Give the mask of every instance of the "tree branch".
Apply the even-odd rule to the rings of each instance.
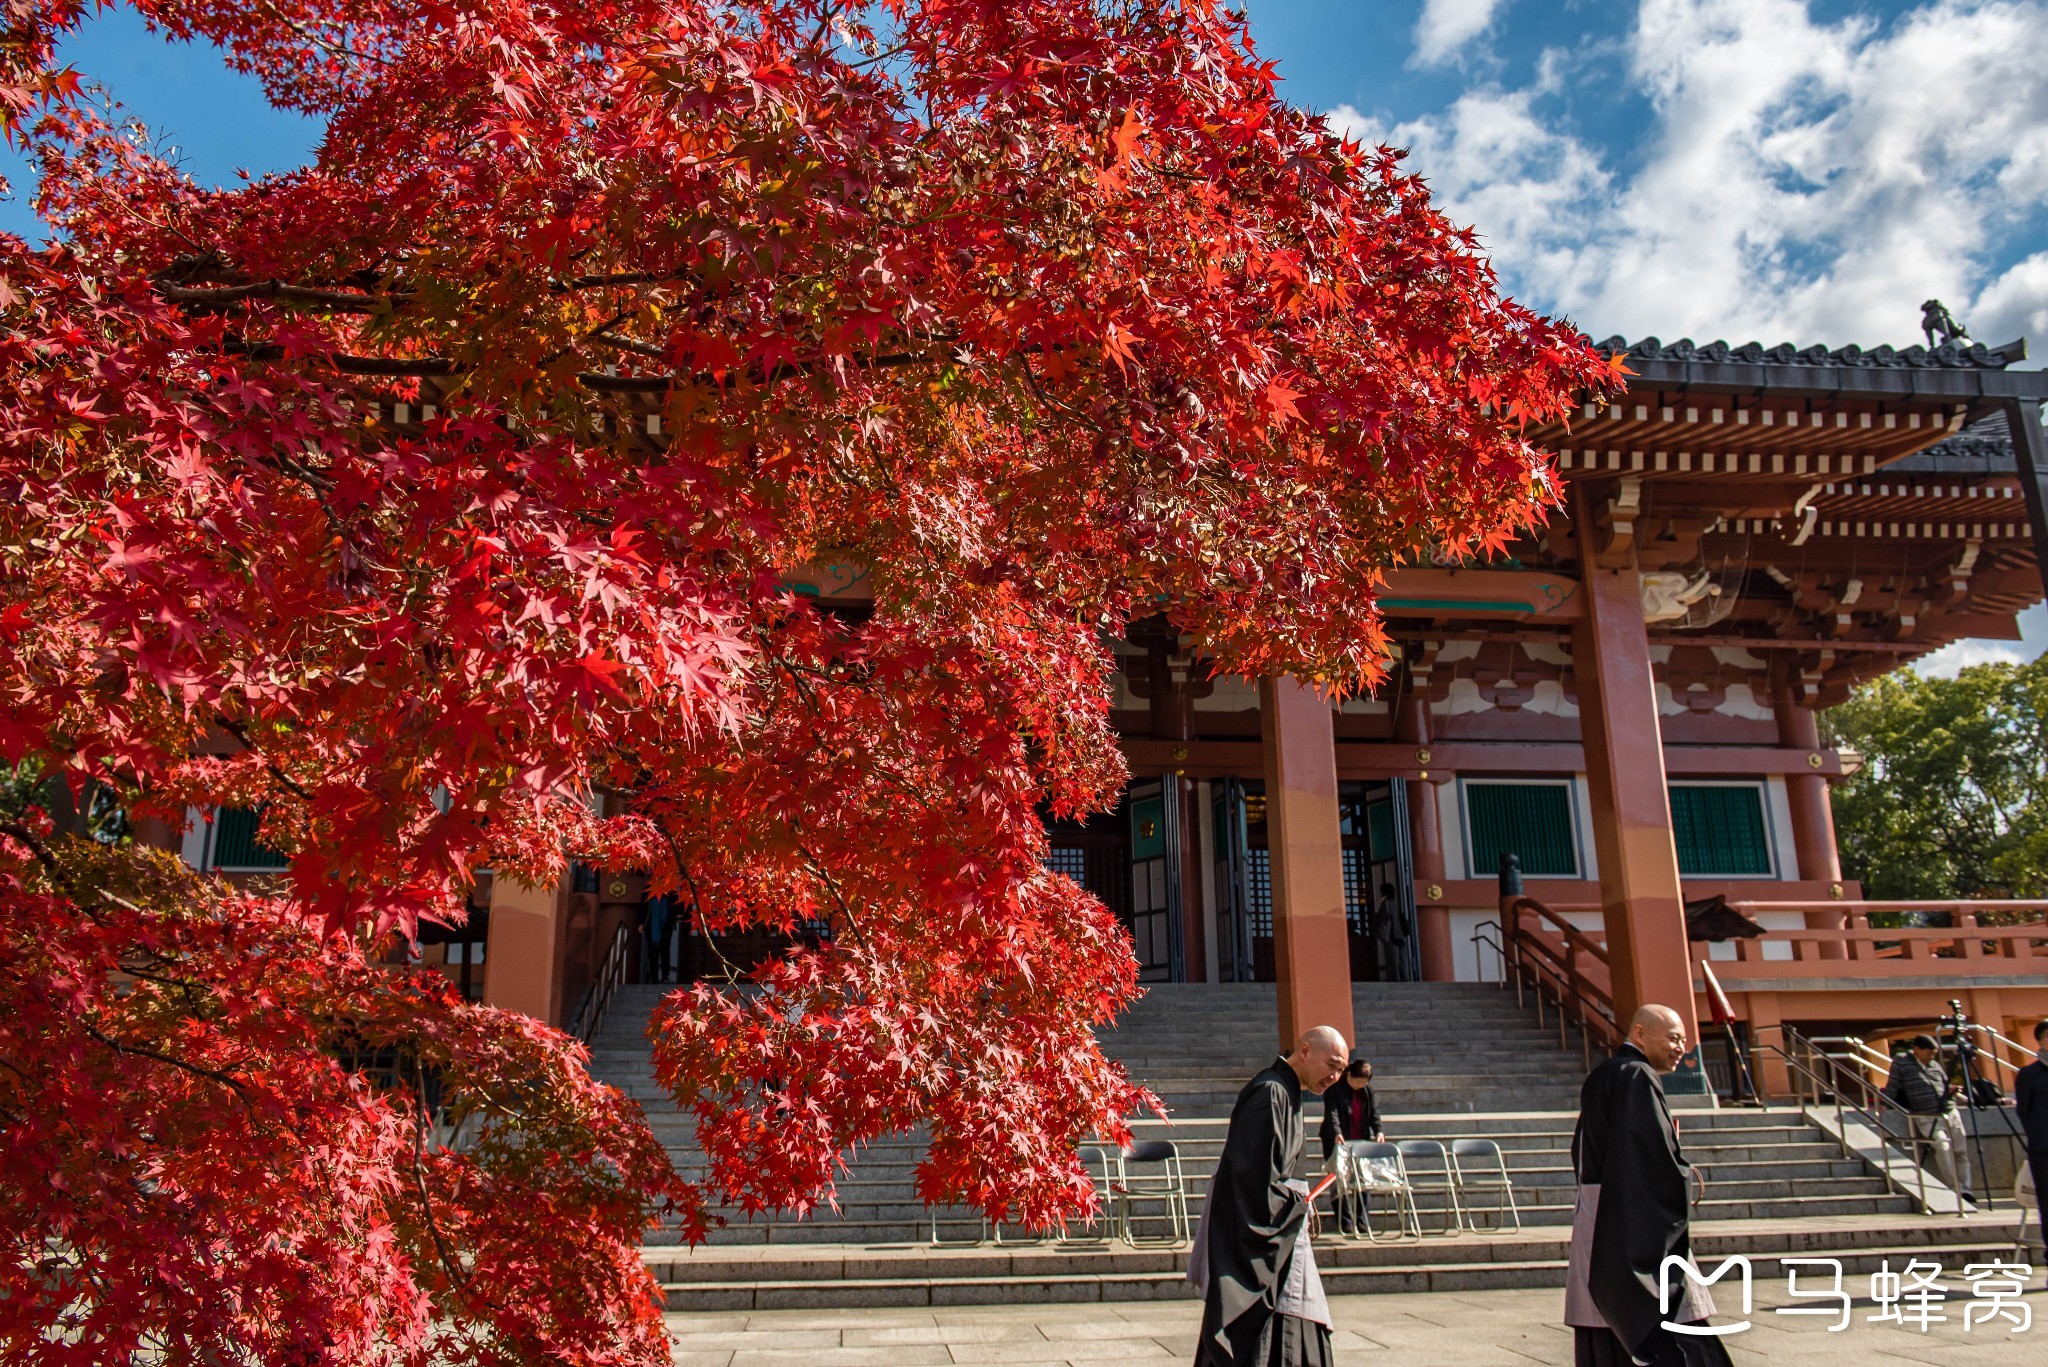
[[[312,794],[283,771],[270,756],[262,751],[250,740],[246,731],[240,722],[224,717],[216,717],[219,724],[239,741],[247,751],[260,757],[265,767],[276,780],[303,801],[312,802]]]
[[[423,1066],[415,1054],[413,1061],[415,1108],[415,1141],[412,1162],[413,1177],[422,1206],[423,1217],[440,1261],[457,1288],[465,1292],[469,1290],[469,1276],[449,1249],[435,1216],[424,1164],[425,1130],[432,1117],[426,1101]]]
[[[390,312],[404,306],[407,299],[296,285],[274,280],[234,285],[205,287],[157,283],[157,293],[168,302],[200,308],[219,307],[255,299],[271,299],[324,311],[367,315]]]
[[[253,1115],[255,1109],[253,1102],[243,1084],[227,1073],[204,1067],[142,1045],[126,1044],[103,1033],[84,1020],[79,1020],[79,1027],[88,1035],[117,1053],[147,1058],[216,1082],[232,1090]]]

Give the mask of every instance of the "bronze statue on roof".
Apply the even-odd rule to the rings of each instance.
[[[1941,342],[1969,341],[1969,334],[1942,302],[1936,299],[1923,302],[1922,327],[1930,349],[1938,345],[1937,333]]]

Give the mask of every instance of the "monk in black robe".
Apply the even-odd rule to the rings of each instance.
[[[1205,1304],[1195,1359],[1196,1367],[1327,1367],[1332,1362],[1328,1324],[1290,1312],[1290,1270],[1294,1255],[1312,1215],[1302,1182],[1291,1182],[1303,1148],[1302,1102],[1305,1092],[1319,1094],[1333,1085],[1345,1066],[1348,1045],[1341,1034],[1327,1026],[1307,1032],[1288,1055],[1260,1073],[1243,1089],[1233,1108],[1223,1151],[1211,1188],[1191,1277],[1205,1285]],[[1311,1297],[1320,1303],[1320,1284],[1314,1281]]]
[[[1709,1294],[1674,1271],[1673,1302],[1666,1312],[1660,1280],[1666,1256],[1690,1259],[1688,1210],[1694,1174],[1683,1155],[1663,1090],[1662,1075],[1675,1069],[1688,1047],[1683,1019],[1667,1007],[1647,1005],[1632,1018],[1627,1042],[1589,1075],[1582,1089],[1581,1112],[1572,1147],[1581,1196],[1574,1218],[1565,1321],[1575,1329],[1575,1367],[1729,1367],[1730,1357],[1718,1337],[1673,1333],[1664,1323],[1701,1327],[1714,1309]]]

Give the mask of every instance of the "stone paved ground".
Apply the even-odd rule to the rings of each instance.
[[[671,1316],[679,1367],[925,1367],[929,1364],[1000,1364],[1004,1367],[1086,1367],[1191,1361],[1199,1308],[1189,1302],[943,1308],[939,1309],[740,1312]],[[1572,1335],[1557,1323],[1562,1293],[1546,1289],[1340,1297],[1332,1299],[1338,1363],[1375,1367],[1530,1367],[1530,1363],[1568,1367],[1572,1360]],[[1962,1330],[1962,1297],[1948,1303],[1949,1322],[1928,1331],[1866,1323],[1871,1307],[1859,1303],[1848,1331],[1828,1332],[1828,1320],[1776,1316],[1770,1310],[1787,1303],[1779,1286],[1759,1279],[1752,1329],[1727,1340],[1737,1364],[1851,1367],[2048,1367],[2048,1299],[2037,1277],[2026,1301],[2038,1322],[2025,1332],[2011,1333],[2009,1321]]]

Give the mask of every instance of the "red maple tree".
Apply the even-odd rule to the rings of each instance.
[[[476,870],[552,884],[569,856],[647,871],[707,928],[830,926],[737,987],[677,994],[656,1018],[660,1076],[698,1114],[713,1196],[753,1210],[828,1200],[839,1158],[864,1139],[929,1124],[921,1193],[1041,1224],[1089,1205],[1073,1147],[1143,1102],[1092,1037],[1137,991],[1128,942],[1100,904],[1045,868],[1039,815],[1112,803],[1125,775],[1108,721],[1109,638],[1162,610],[1222,669],[1368,685],[1381,671],[1378,577],[1418,553],[1495,547],[1542,515],[1553,477],[1519,432],[1615,374],[1575,333],[1500,298],[1486,261],[1389,150],[1356,148],[1280,100],[1239,19],[1206,0],[579,1],[147,0],[135,8],[173,38],[205,40],[326,129],[314,165],[223,190],[198,186],[54,56],[83,0],[6,0],[0,38],[0,133],[35,157],[52,246],[0,236],[0,760],[54,781],[0,814],[0,1346],[17,1361],[122,1361],[138,1345],[179,1361],[656,1361],[664,1349],[637,1235],[665,1207],[694,1227],[704,1193],[675,1179],[632,1103],[589,1081],[574,1040],[377,963],[388,938],[459,918]],[[288,876],[259,890],[226,890],[131,842],[95,840],[72,811],[106,805],[178,825],[189,807],[256,806]],[[834,616],[786,588],[791,570],[826,558],[871,567],[872,612]],[[626,796],[625,815],[593,816],[593,790]]]

